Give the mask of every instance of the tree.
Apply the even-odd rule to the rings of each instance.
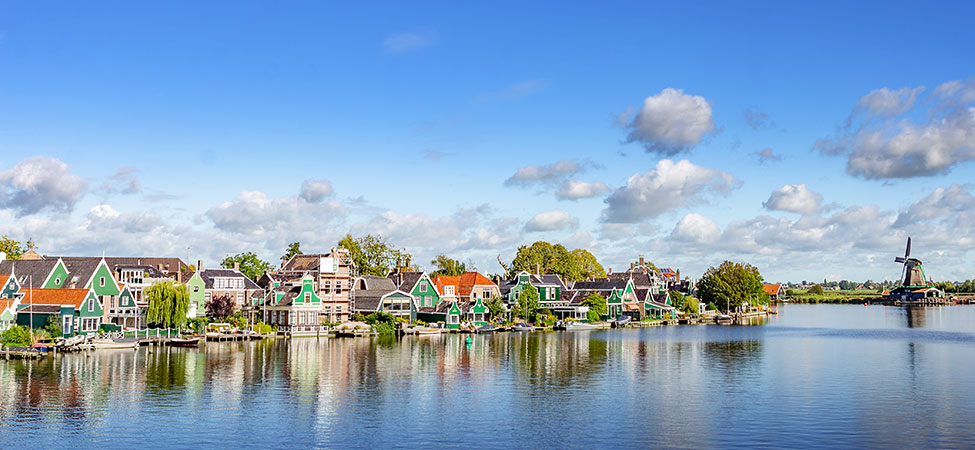
[[[239,266],[239,269],[241,273],[255,281],[259,278],[266,272],[272,268],[271,263],[261,260],[254,252],[239,253],[233,256],[229,256],[223,259],[221,266],[225,268],[233,268],[236,262]]]
[[[593,254],[587,250],[583,249],[575,249],[570,252],[575,259],[580,269],[580,274],[582,279],[597,278],[603,278],[607,276],[606,272]]]
[[[205,306],[207,318],[216,319],[223,319],[234,314],[235,303],[232,297],[228,293],[212,298]]]
[[[61,321],[58,315],[49,315],[45,325],[43,329],[49,333],[51,337],[58,337],[62,336],[62,329],[60,323]]]
[[[303,253],[300,249],[300,243],[296,241],[289,244],[283,256],[280,258],[282,262],[286,262],[296,255],[299,255]]]
[[[587,314],[587,319],[591,322],[599,321],[606,313],[607,307],[605,298],[597,294],[591,294],[583,300],[582,305],[590,307]]]
[[[710,267],[705,273],[697,285],[698,293],[702,301],[715,304],[719,307],[724,307],[726,311],[736,308],[747,302],[760,301],[761,296],[764,292],[762,276],[757,268],[745,263],[736,263],[729,261],[724,261],[718,268]]]
[[[431,261],[431,264],[437,268],[431,275],[438,276],[458,276],[462,275],[468,271],[468,269],[466,265],[457,260],[452,259],[443,254],[439,254],[435,259]]]
[[[583,280],[582,270],[576,258],[560,244],[554,245],[544,241],[538,241],[529,246],[520,246],[516,255],[509,269],[508,278],[514,277],[518,272],[525,271],[535,273],[536,269],[540,269],[541,273],[556,274],[566,281],[576,281]]]
[[[27,251],[27,246],[20,243],[19,241],[8,238],[7,235],[3,235],[0,239],[0,252],[6,253],[6,258],[10,260],[18,260],[22,254]]]
[[[529,321],[537,312],[540,306],[539,294],[537,289],[529,286],[521,291],[517,303],[517,315]]]
[[[807,293],[817,295],[823,295],[824,291],[822,285],[813,285],[807,292]]]
[[[493,296],[484,303],[488,310],[488,314],[491,319],[496,319],[504,317],[506,311],[504,306],[503,301],[500,297]]]
[[[30,331],[26,327],[15,325],[2,332],[3,344],[5,346],[29,346],[32,344]]]
[[[366,235],[355,238],[348,234],[339,242],[339,246],[348,250],[359,275],[367,275],[385,276],[396,264],[407,265],[413,256],[402,249],[395,249],[380,236]]]
[[[189,303],[189,295],[186,286],[182,284],[177,284],[171,280],[155,282],[143,292],[148,303],[148,307],[146,315],[147,322],[154,325],[168,328],[180,326],[186,322]]]
[[[682,293],[678,291],[670,291],[669,293],[672,303],[677,310],[682,312],[686,315],[698,314],[699,301],[693,297]]]

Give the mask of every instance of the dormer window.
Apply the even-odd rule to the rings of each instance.
[[[306,303],[310,303],[311,301],[311,293],[306,292],[304,295],[304,299]]]
[[[454,286],[445,286],[445,296],[453,296],[455,292]]]
[[[59,277],[55,279],[55,285],[59,286],[61,283],[61,277],[60,279]]]
[[[105,285],[105,277],[100,277],[100,287],[104,287]]]

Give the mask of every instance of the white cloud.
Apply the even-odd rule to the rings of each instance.
[[[214,224],[217,229],[233,233],[255,236],[284,236],[290,233],[312,232],[327,223],[333,223],[342,219],[345,214],[344,206],[335,200],[318,203],[309,203],[299,196],[270,199],[263,192],[251,191],[242,191],[234,201],[225,202],[206,211],[206,215]]]
[[[820,209],[823,199],[822,195],[813,191],[809,190],[805,184],[797,185],[786,185],[772,192],[769,198],[763,205],[766,209],[773,210],[794,212],[802,214],[814,214]]]
[[[529,232],[550,231],[560,230],[564,228],[576,226],[579,222],[566,211],[562,210],[554,210],[537,214],[525,224],[525,230]]]
[[[391,35],[385,38],[382,43],[382,48],[385,53],[396,54],[416,51],[432,46],[436,41],[435,37],[430,33],[412,32],[405,32]]]
[[[634,174],[627,180],[626,185],[617,189],[604,201],[608,205],[603,211],[603,220],[612,223],[634,223],[661,215],[665,212],[688,205],[692,200],[700,200],[705,192],[725,193],[741,184],[730,174],[719,170],[700,167],[686,160],[675,162],[665,159],[658,162],[654,169],[641,174]]]
[[[968,222],[967,227],[971,226],[975,217],[975,196],[972,191],[973,185],[962,185],[954,184],[946,188],[940,186],[930,194],[912,204],[898,215],[895,226],[900,227],[907,227],[922,221],[935,219],[960,220],[959,226],[966,227],[964,222]]]
[[[578,162],[569,160],[563,160],[546,165],[530,165],[517,169],[516,173],[507,179],[504,183],[507,186],[518,186],[522,187],[529,186],[533,184],[544,184],[553,185],[568,177],[582,172],[584,169],[583,165]]]
[[[334,192],[332,187],[328,181],[324,179],[318,180],[308,180],[303,182],[301,188],[300,197],[311,203],[318,203],[326,198],[331,196]]]
[[[163,225],[162,219],[156,214],[150,211],[136,212],[127,212],[121,213],[117,211],[111,206],[107,204],[98,204],[91,208],[87,216],[88,222],[86,228],[91,231],[101,231],[120,230],[126,233],[147,233]]]
[[[680,220],[671,233],[672,238],[683,241],[705,244],[715,242],[720,235],[720,229],[714,221],[697,213],[690,213]]]
[[[109,181],[103,184],[101,191],[108,194],[120,193],[124,195],[135,194],[141,192],[141,184],[135,173],[137,171],[134,167],[124,166],[118,169],[115,173],[106,177]]]
[[[59,212],[70,212],[83,195],[87,187],[87,181],[71,173],[67,165],[58,159],[44,156],[36,156],[23,160],[10,169],[0,173],[0,207],[14,210],[18,217],[48,210]]]
[[[926,96],[922,95],[923,88],[906,88],[897,90],[881,89],[872,92],[861,98],[836,137],[818,140],[813,147],[825,154],[845,155],[848,159],[846,171],[851,175],[868,179],[912,178],[946,173],[958,164],[975,159],[975,78],[965,82],[951,81],[943,84]]]
[[[557,199],[562,200],[574,200],[597,197],[609,192],[609,188],[606,184],[599,182],[585,182],[577,180],[568,180],[563,183],[555,194]]]
[[[666,88],[658,94],[646,98],[642,107],[630,121],[628,117],[631,113],[623,113],[618,119],[630,130],[626,142],[638,142],[644,145],[647,152],[670,156],[687,151],[697,145],[705,135],[714,131],[715,126],[712,120],[712,111],[710,105],[705,98],[684,93],[680,89]]]
[[[474,100],[475,104],[491,101],[511,101],[519,99],[544,90],[548,87],[548,82],[544,80],[528,80],[511,85],[500,91],[486,93],[478,95]]]
[[[780,154],[776,154],[771,148],[767,147],[759,151],[755,152],[755,154],[758,158],[760,164],[763,164],[767,162],[777,162],[783,160]]]

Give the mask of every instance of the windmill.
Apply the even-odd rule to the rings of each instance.
[[[904,257],[896,257],[894,261],[903,264],[902,275],[902,286],[908,287],[917,286],[926,286],[927,282],[925,278],[922,266],[922,262],[918,259],[910,257],[911,243],[911,239],[909,236],[907,240],[907,245]]]

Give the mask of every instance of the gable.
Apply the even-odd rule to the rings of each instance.
[[[98,295],[119,295],[120,291],[119,287],[115,280],[111,270],[107,265],[104,260],[101,260],[98,265],[91,278],[85,286],[87,288],[93,288]]]
[[[118,302],[118,306],[121,308],[131,308],[136,307],[136,304],[134,298],[129,290],[128,286],[124,286],[121,290],[119,295]]]
[[[67,283],[68,271],[62,260],[59,259],[42,286],[42,288],[59,288],[63,286]]]
[[[89,290],[84,300],[77,309],[79,317],[91,317],[102,316],[104,312],[103,307],[97,296],[93,290]]]

